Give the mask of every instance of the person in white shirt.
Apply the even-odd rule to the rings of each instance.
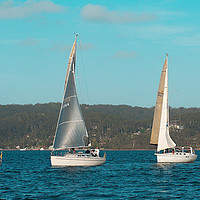
[[[99,156],[99,152],[100,152],[98,148],[98,146],[95,150],[95,153],[98,158]]]

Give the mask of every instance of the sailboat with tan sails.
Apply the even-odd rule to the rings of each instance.
[[[169,134],[169,115],[168,94],[168,54],[167,54],[162,70],[159,86],[157,95],[156,106],[155,105],[153,124],[150,142],[150,144],[158,146],[157,147],[157,151],[155,154],[157,157],[157,162],[160,163],[185,163],[192,162],[196,160],[197,156],[191,146],[186,148],[185,147],[177,148],[175,143],[172,139]]]
[[[53,145],[53,150],[51,154],[51,166],[63,166],[61,167],[69,166],[95,166],[103,164],[106,161],[105,154],[103,158],[99,156],[99,151],[97,148],[91,152],[88,150],[86,151],[82,148],[87,148],[89,145],[89,139],[86,127],[79,103],[76,89],[75,78],[76,51],[77,33],[75,39],[69,58],[66,76],[65,83],[63,100],[61,106],[55,134]]]

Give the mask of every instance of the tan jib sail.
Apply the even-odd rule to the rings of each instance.
[[[152,132],[150,142],[150,144],[157,145],[158,143],[159,133],[160,129],[160,125],[162,110],[163,100],[164,90],[166,74],[167,65],[168,61],[168,57],[167,57],[164,63],[161,75],[158,91],[157,96],[156,104],[154,112],[154,116],[153,123]]]

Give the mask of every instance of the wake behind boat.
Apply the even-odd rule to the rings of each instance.
[[[172,140],[169,134],[169,115],[168,94],[168,55],[167,55],[162,71],[159,85],[156,103],[154,114],[153,124],[151,137],[150,142],[150,144],[155,145],[157,145],[157,153],[155,154],[157,157],[157,162],[166,163],[171,163],[169,162],[177,163],[177,162],[181,163],[185,163],[192,162],[196,160],[197,156],[191,146],[187,149],[183,147],[180,149],[175,148],[176,146],[175,142]]]
[[[53,145],[53,151],[51,157],[51,165],[54,166],[95,166],[103,164],[106,160],[105,156],[100,158],[99,153],[95,156],[90,153],[76,153],[74,148],[78,148],[76,149],[87,147],[89,144],[88,134],[87,131],[80,107],[76,90],[75,79],[75,73],[76,53],[76,49],[77,33],[75,39],[75,40],[70,54],[67,71],[65,82],[63,101],[62,102],[55,135]],[[70,148],[73,152],[64,153],[60,150],[65,150]]]

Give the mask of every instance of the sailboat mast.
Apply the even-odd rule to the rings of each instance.
[[[167,124],[169,130],[169,100],[168,87],[168,52],[166,56],[167,63],[166,76],[166,80],[167,94]]]

